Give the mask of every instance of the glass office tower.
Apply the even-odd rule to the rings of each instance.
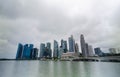
[[[74,52],[75,50],[75,41],[72,35],[70,35],[72,36],[68,38],[69,42],[69,52]]]
[[[59,48],[58,43],[55,39],[54,42],[54,46],[53,50],[54,48],[53,52],[54,50],[53,55],[54,58],[58,58],[58,53],[59,51],[58,46]]]
[[[24,48],[22,44],[20,43],[19,42],[18,47],[16,57],[16,59],[21,59],[22,58],[23,48]]]
[[[43,43],[41,43],[40,46],[40,58],[44,57],[45,48],[45,44]]]

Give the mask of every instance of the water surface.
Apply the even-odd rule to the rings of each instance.
[[[120,63],[103,62],[78,62],[62,61],[57,62],[51,61],[0,61],[0,77],[120,77]]]

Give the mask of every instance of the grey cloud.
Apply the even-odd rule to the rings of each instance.
[[[64,0],[57,0],[59,1],[54,0],[48,1],[50,0],[44,1],[45,0],[38,1],[40,0],[33,1],[35,0],[1,0],[0,2],[0,57],[4,57],[1,54],[5,56],[5,57],[9,57],[6,54],[13,56],[11,57],[15,56],[17,48],[17,44],[20,42],[24,44],[27,43],[32,43],[36,45],[34,46],[39,48],[39,44],[42,42],[46,42],[49,41],[53,43],[54,38],[55,39],[59,41],[63,38],[63,39],[68,40],[68,37],[72,34],[73,34],[75,39],[78,44],[80,40],[79,38],[81,33],[85,35],[85,38],[87,42],[91,44],[95,47],[109,48],[110,47],[120,47],[120,36],[117,34],[120,32],[119,27],[119,17],[120,19],[119,11],[119,7],[120,1],[118,0],[114,0],[115,3],[113,3],[113,0],[109,1],[109,0],[104,1],[102,0],[95,1],[97,0],[80,0],[82,1],[76,0],[77,1],[71,0],[70,1]]]

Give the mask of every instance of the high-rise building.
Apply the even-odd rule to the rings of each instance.
[[[50,59],[52,56],[52,54],[51,43],[49,42],[48,41],[47,46],[46,48],[48,49],[46,50]]]
[[[94,56],[93,51],[93,50],[92,46],[87,43],[86,44],[86,53],[87,57],[90,56],[88,57],[93,56]]]
[[[51,49],[51,43],[49,42],[47,42],[47,48],[50,49]]]
[[[75,52],[78,53],[79,52],[79,48],[78,43],[75,43]]]
[[[33,48],[33,44],[28,44],[24,45],[24,47],[22,57],[24,59],[30,59],[31,57],[30,56]]]
[[[33,48],[34,45],[32,44],[27,44],[23,45],[19,43],[17,52],[16,57],[16,59],[37,59],[38,57],[38,49],[37,48]]]
[[[91,56],[94,56],[92,45],[90,45],[88,46],[89,54],[87,55]]]
[[[75,50],[75,41],[73,37],[73,35],[70,35],[72,36],[68,38],[69,42],[69,52],[74,52]]]
[[[37,59],[38,57],[38,49],[37,48],[33,48],[31,54],[31,59]]]
[[[58,54],[58,58],[62,58],[61,57],[64,52],[64,48],[63,50],[62,46],[60,46]]]
[[[59,48],[58,50],[59,45],[58,47],[58,43],[55,39],[54,42],[54,48],[53,52],[54,50],[53,55],[54,58],[58,58]]]
[[[23,46],[20,42],[18,45],[18,47],[16,57],[16,59],[21,59],[22,57],[23,50]]]
[[[82,33],[80,37],[81,49],[83,57],[87,57],[87,52],[86,45],[83,34]]]
[[[62,38],[61,43],[62,49],[64,45],[64,40]]]
[[[51,58],[52,57],[52,53],[51,44],[50,42],[47,42],[46,47],[44,43],[41,43],[40,48],[40,58]]]
[[[45,44],[43,43],[41,43],[40,46],[40,58],[44,57],[45,48]]]
[[[46,46],[45,48],[45,51],[43,53],[43,57],[46,58],[49,56],[49,50]]]
[[[103,53],[99,47],[98,48],[94,48],[95,52],[95,54],[99,56],[103,56]]]
[[[88,43],[85,43],[86,47],[86,52],[87,58],[89,56],[89,52],[88,45],[89,47]]]
[[[67,41],[64,41],[65,49],[64,47],[64,52],[65,54],[68,50],[67,45]]]
[[[68,51],[67,46],[67,41],[64,41],[62,38],[61,42],[61,46],[63,50],[63,53],[66,53]]]

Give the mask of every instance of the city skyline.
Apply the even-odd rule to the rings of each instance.
[[[53,49],[51,49],[51,44],[52,43],[48,42],[45,44],[46,43],[42,43],[41,42],[40,47],[39,49],[35,48],[32,48],[35,46],[32,44],[27,44],[23,45],[20,43],[19,42],[18,47],[16,55],[16,59],[40,59],[47,58],[51,59],[53,56],[54,60],[56,58],[61,59],[62,55],[67,53],[67,54],[71,55],[72,58],[72,54],[76,54],[76,58],[78,56],[80,56],[79,46],[78,43],[77,44],[72,34],[69,38],[68,36],[68,42],[67,44],[67,40],[65,40],[61,39],[60,45],[55,39],[54,42]],[[85,45],[86,45],[84,38],[84,35],[82,34],[81,33],[80,38],[81,48],[82,54],[83,57],[95,56],[95,54],[90,55],[88,54],[92,52],[89,50],[89,46],[87,43],[88,47],[86,46],[85,46],[86,52],[86,56],[85,56],[83,52],[85,51],[82,49],[84,47],[82,46],[83,42],[81,41],[84,41]],[[91,49],[92,51],[94,50],[92,49]],[[39,52],[39,56],[38,54]],[[92,48],[92,45],[91,46]]]
[[[61,41],[59,45],[58,41],[54,40],[53,44],[53,48],[51,48],[51,44],[53,43],[48,42],[44,43],[40,43],[40,48],[34,48],[34,45],[32,44],[27,44],[23,45],[20,43],[19,42],[18,47],[16,55],[16,59],[37,59],[41,60],[44,59],[42,60],[47,59],[61,59],[73,57],[81,57],[85,58],[94,57],[102,57],[111,55],[115,55],[120,54],[120,49],[118,48],[109,48],[109,52],[106,52],[108,53],[102,51],[101,48],[102,47],[98,47],[94,48],[93,46],[86,42],[85,38],[83,34],[81,34],[79,40],[80,38],[80,46],[81,50],[79,52],[79,46],[74,39],[73,35],[72,34],[69,38],[68,36],[68,40],[67,40],[61,39]],[[67,42],[68,41],[68,44]]]
[[[120,0],[104,0],[106,1],[100,0],[96,0],[98,1],[92,0],[43,0],[0,0],[0,58],[14,58],[16,53],[18,43],[27,44],[33,44],[36,46],[35,47],[39,48],[40,43],[45,42],[51,42],[53,48],[53,40],[59,41],[59,45],[61,39],[68,40],[69,35],[73,35],[76,42],[79,46],[79,50],[80,50],[79,37],[80,34],[84,34],[86,42],[93,46],[94,48],[97,47],[101,47],[101,48],[104,52],[108,52],[108,48],[120,48],[120,36],[118,35],[120,32],[120,25],[119,21],[120,17],[120,9],[119,11],[120,4]]]
[[[24,45],[20,43],[18,43],[18,46],[16,54],[16,59],[33,59],[44,58],[45,56],[41,56],[41,54],[44,55],[44,52],[46,52],[50,51],[51,52],[46,55],[50,56],[48,58],[56,57],[60,58],[60,55],[61,57],[63,52],[64,53],[71,52],[75,52],[73,53],[79,52],[81,53],[83,57],[98,56],[96,55],[100,56],[104,56],[104,53],[108,54],[106,53],[115,54],[119,54],[120,52],[120,48],[107,48],[107,51],[109,52],[103,52],[105,51],[101,50],[101,47],[99,47],[93,48],[92,45],[90,45],[86,42],[83,34],[81,34],[79,39],[80,43],[80,44],[76,42],[73,35],[72,34],[69,38],[68,36],[68,40],[61,39],[59,42],[55,40],[53,42],[53,46],[51,46],[52,44],[51,42],[47,42],[43,43],[44,42],[40,43],[40,44],[39,48],[32,48],[36,45],[32,44],[29,43]],[[85,47],[84,46],[83,48],[85,48],[85,52],[86,53],[83,53],[84,51],[83,49],[82,51],[82,43],[86,44],[85,45]],[[57,53],[56,52],[54,49],[55,49],[57,48]],[[54,44],[55,45],[57,44],[57,47],[56,46],[54,48]],[[30,47],[30,49],[27,49],[27,47]],[[62,47],[62,52],[61,54],[61,50],[60,50]],[[71,48],[73,48],[73,51],[71,51]],[[54,52],[55,54],[58,56],[54,56]],[[41,48],[43,48],[44,46],[44,49],[41,50]],[[25,56],[27,55],[29,54],[29,56]],[[23,52],[18,51],[20,50]],[[17,55],[19,54],[22,56]],[[70,41],[72,41],[72,43],[71,43]],[[32,51],[29,50],[32,49]],[[70,45],[72,44],[72,46]],[[23,49],[20,49],[21,48]],[[22,53],[24,54],[21,54]]]

